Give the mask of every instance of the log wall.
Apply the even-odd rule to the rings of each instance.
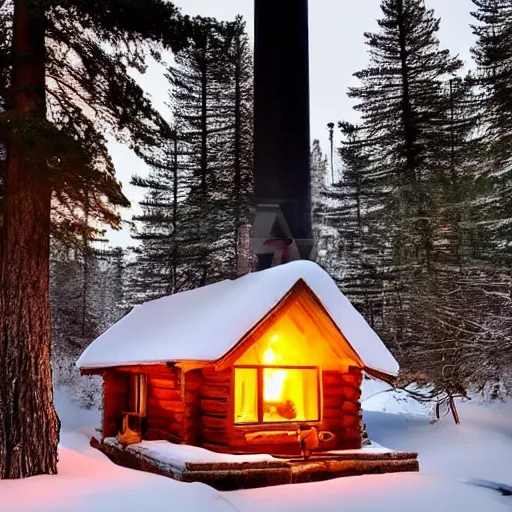
[[[180,369],[160,365],[139,367],[136,372],[147,375],[147,404],[144,434],[144,439],[166,439],[173,442],[202,446],[213,451],[241,453],[271,453],[283,455],[298,455],[301,451],[293,438],[277,443],[249,443],[245,435],[251,432],[279,430],[294,430],[298,424],[269,424],[252,426],[233,426],[231,369],[217,373],[213,368],[204,368],[183,373]],[[336,437],[334,442],[323,445],[324,450],[343,449],[356,449],[361,447],[361,409],[360,402],[362,375],[360,368],[350,368],[348,372],[324,371],[322,375],[322,422],[315,425],[320,429],[332,432]],[[115,436],[119,430],[121,413],[126,408],[127,392],[127,381],[125,369],[105,373],[104,381],[103,437]]]
[[[323,371],[323,416],[322,429],[332,432],[336,437],[334,449],[357,449],[361,447],[361,407],[360,402],[362,378],[362,373],[359,368],[351,367],[347,373],[328,371]]]
[[[146,375],[147,381],[146,416],[143,420],[143,437],[148,440],[165,439],[174,442],[182,442],[185,438],[184,433],[186,414],[190,404],[183,400],[182,396],[188,396],[182,391],[181,378],[181,370],[177,368],[170,368],[165,365],[147,365],[116,368],[105,372],[104,377],[103,437],[115,437],[121,428],[122,414],[126,409],[128,397],[128,374],[135,373]]]
[[[143,368],[143,373],[147,375],[147,398],[146,421],[146,431],[144,437],[147,439],[166,439],[175,442],[182,442],[184,438],[185,404],[182,399],[181,370],[177,368],[169,368],[163,365],[159,366],[148,366]]]
[[[102,424],[102,437],[115,437],[120,429],[121,425],[121,413],[126,408],[127,398],[128,383],[126,375],[121,374],[114,371],[109,371],[104,373],[103,384],[103,401]]]
[[[233,413],[230,409],[231,405],[231,395],[232,391],[231,386],[232,373],[231,368],[217,373],[213,368],[204,368],[202,371],[202,381],[199,389],[200,411],[200,441],[202,446],[211,450],[224,452],[228,450],[230,435],[232,429]]]
[[[201,410],[200,405],[201,401],[200,390],[203,383],[203,376],[201,370],[192,370],[183,374],[184,398],[185,409],[184,420],[184,434],[183,443],[190,445],[200,445],[201,441]]]

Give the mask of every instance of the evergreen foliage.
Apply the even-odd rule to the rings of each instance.
[[[506,259],[507,242],[503,229],[510,216],[504,207],[508,180],[496,165],[495,157],[507,144],[492,142],[492,108],[490,118],[480,113],[490,110],[490,93],[479,96],[474,77],[459,78],[462,63],[440,47],[437,37],[440,22],[421,0],[383,0],[379,32],[365,35],[369,48],[370,66],[356,74],[362,85],[350,89],[349,96],[357,100],[355,108],[361,115],[360,126],[340,123],[343,139],[339,152],[344,166],[343,180],[325,192],[332,204],[322,222],[336,228],[340,242],[336,258],[343,270],[338,276],[340,285],[388,344],[400,362],[405,374],[414,379],[421,375],[434,384],[433,396],[465,395],[468,387],[497,379],[509,362],[496,361],[497,346],[510,344],[510,316],[504,312],[510,305],[509,271],[502,264]],[[490,87],[480,72],[478,82],[483,88]],[[501,4],[505,2],[482,2],[475,0],[476,5]],[[485,54],[480,42],[474,55]],[[500,48],[506,49],[501,37]]]
[[[44,8],[46,45],[45,63],[47,110],[47,120],[16,115],[10,107],[8,90],[11,59],[9,55],[12,38],[12,17],[17,1],[6,0],[0,8],[2,39],[0,46],[0,113],[0,141],[5,147],[14,142],[22,144],[28,155],[36,155],[45,167],[53,192],[53,235],[69,243],[79,236],[84,227],[82,211],[87,207],[90,220],[87,230],[104,223],[119,228],[118,206],[130,206],[115,178],[115,170],[106,146],[108,136],[113,136],[137,150],[155,143],[155,136],[164,122],[128,72],[131,67],[143,71],[148,55],[158,57],[163,47],[179,50],[185,46],[191,30],[189,21],[170,3],[154,0],[150,3],[117,0],[105,5],[87,1],[47,0],[39,7]]]
[[[143,215],[137,219],[139,226],[135,238],[141,241],[133,269],[134,289],[137,295],[136,301],[189,289],[238,275],[244,227],[248,223],[252,188],[252,65],[249,45],[244,23],[240,17],[230,23],[221,23],[212,19],[199,17],[194,19],[194,32],[191,45],[175,55],[176,64],[168,72],[174,121],[158,153],[144,157],[153,169],[148,179],[134,178],[134,183],[149,190],[143,203]]]
[[[473,27],[477,40],[472,52],[477,66],[476,83],[481,93],[479,105],[481,115],[484,122],[484,140],[486,153],[483,163],[492,183],[486,208],[490,224],[488,228],[492,231],[489,242],[492,258],[499,264],[511,265],[512,259],[512,186],[512,99],[511,90],[512,62],[512,4],[507,0],[472,0],[476,7],[476,11],[472,13],[476,23]]]
[[[82,351],[95,339],[123,316],[125,300],[125,255],[123,249],[99,249],[91,245],[87,247],[66,246],[55,240],[52,245],[50,264],[51,279],[50,284],[52,326],[52,363],[54,371],[54,382],[57,387],[67,389],[84,406],[100,406],[101,388],[97,388],[97,396],[90,395],[95,388],[91,388],[80,376],[75,364]]]
[[[120,226],[116,207],[129,205],[114,174],[114,168],[106,147],[107,136],[114,136],[137,149],[153,144],[163,122],[128,72],[131,66],[142,69],[145,59],[142,42],[150,39],[153,57],[163,46],[177,51],[186,46],[191,29],[189,21],[170,3],[159,0],[112,0],[108,2],[55,0],[1,0],[0,5],[1,26],[0,61],[0,206],[0,361],[2,366],[0,390],[0,478],[16,478],[56,473],[59,423],[52,401],[51,336],[49,290],[49,263],[50,235],[65,241],[78,243],[83,232],[94,233],[100,223]]]

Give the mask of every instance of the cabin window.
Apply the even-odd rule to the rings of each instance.
[[[319,386],[318,369],[313,367],[284,367],[242,367],[235,368],[235,423],[240,424],[258,423],[318,421],[320,417],[319,410]]]
[[[145,416],[146,412],[146,376],[141,374],[130,374],[128,377],[128,382],[127,409],[125,412],[132,415]]]
[[[254,368],[237,368],[235,371],[235,423],[254,423],[258,422],[258,370]]]

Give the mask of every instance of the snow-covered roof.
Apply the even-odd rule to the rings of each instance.
[[[78,367],[85,369],[137,364],[153,364],[174,361],[214,361],[220,358],[236,345],[241,339],[273,309],[301,278],[310,287],[359,356],[367,368],[391,375],[396,375],[399,365],[378,336],[342,293],[327,272],[314,262],[300,260],[246,275],[234,280],[228,280],[193,290],[168,296],[139,305],[94,341],[83,353],[77,362]]]

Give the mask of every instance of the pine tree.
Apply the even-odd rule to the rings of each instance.
[[[326,238],[324,219],[324,215],[326,208],[325,202],[323,200],[323,193],[325,189],[325,180],[327,173],[327,159],[324,155],[320,145],[320,141],[316,138],[312,144],[310,159],[311,179],[312,224],[313,228],[313,235],[317,249],[317,261],[321,262],[323,256],[327,251],[327,246],[328,242]]]
[[[395,220],[393,234],[400,265],[417,264],[425,268],[429,266],[432,230],[428,220],[431,205],[424,185],[431,176],[432,168],[437,161],[443,136],[440,132],[445,124],[449,106],[442,94],[443,83],[463,65],[460,61],[450,57],[448,51],[440,50],[436,34],[439,29],[439,20],[434,18],[433,11],[427,10],[423,0],[383,0],[381,7],[384,16],[379,21],[380,33],[365,34],[370,50],[371,64],[369,68],[356,74],[363,84],[359,87],[351,88],[349,95],[360,102],[355,108],[360,112],[369,140],[379,152],[379,161],[374,160],[374,175],[380,175],[383,185],[391,189],[390,199],[394,206],[392,210],[398,216]]]
[[[51,229],[65,237],[81,231],[85,201],[90,205],[89,218],[117,225],[119,221],[114,206],[127,203],[114,176],[114,170],[106,148],[104,133],[107,128],[135,144],[147,144],[160,119],[127,72],[129,66],[142,66],[144,57],[140,49],[145,39],[179,48],[185,44],[188,24],[173,5],[156,0],[113,0],[108,3],[85,0],[13,0],[1,3],[1,12],[7,21],[7,60],[3,60],[2,77],[7,76],[7,89],[0,91],[6,108],[0,115],[0,141],[7,151],[2,180],[3,214],[0,237],[0,442],[0,478],[15,478],[56,473],[59,422],[52,404],[52,380],[50,362],[49,245]]]
[[[251,126],[252,70],[248,43],[244,24],[240,18],[231,23],[218,23],[212,19],[197,18],[197,35],[193,45],[177,56],[177,67],[170,70],[169,77],[174,90],[175,119],[178,123],[186,155],[184,163],[189,172],[188,180],[190,189],[186,202],[188,219],[196,242],[188,247],[189,259],[195,268],[189,273],[191,288],[236,275],[237,263],[237,251],[240,227],[246,223],[251,184],[252,164],[252,130]]]
[[[428,336],[416,337],[410,348],[408,362],[415,371],[423,370],[436,385],[435,394],[465,395],[467,389],[481,378],[484,372],[478,372],[474,368],[482,368],[489,355],[484,355],[485,345],[480,343],[493,309],[491,302],[485,298],[485,283],[492,278],[482,256],[486,249],[486,235],[482,215],[481,202],[488,188],[485,173],[481,174],[480,157],[480,140],[477,135],[478,114],[475,110],[475,98],[471,86],[472,80],[456,80],[449,81],[443,90],[450,103],[450,115],[435,171],[429,184],[429,192],[435,205],[435,216],[433,220],[432,271],[429,277],[434,286],[414,306],[408,322],[412,330],[420,332],[428,327]]]
[[[90,383],[79,379],[79,375],[75,362],[86,347],[98,336],[123,316],[124,298],[124,252],[121,248],[109,249],[98,249],[97,244],[89,246],[85,253],[83,247],[69,247],[53,239],[51,249],[50,272],[50,286],[52,329],[52,363],[55,385],[66,388],[72,395],[77,394],[76,399],[85,406],[97,403],[94,391],[101,391],[96,388],[91,388]]]
[[[371,160],[367,153],[367,147],[361,127],[344,122],[338,124],[342,134],[342,141],[339,152],[343,165],[343,175],[338,187],[337,194],[344,207],[336,214],[339,228],[344,242],[342,247],[346,270],[342,287],[347,294],[373,327],[377,327],[378,323],[382,318],[383,296],[385,285],[392,277],[386,274],[386,268],[393,266],[389,249],[386,244],[378,245],[382,240],[386,240],[386,223],[382,221],[386,195],[380,188],[379,178],[374,175]]]
[[[512,305],[512,275],[510,268],[512,261],[512,170],[512,106],[510,82],[512,74],[512,3],[504,0],[472,0],[477,9],[472,14],[476,22],[472,29],[477,39],[472,51],[477,68],[475,82],[480,92],[478,107],[483,131],[482,141],[483,150],[478,161],[480,189],[478,220],[485,234],[479,236],[480,246],[478,255],[480,275],[483,281],[479,290],[486,313],[485,317],[479,316],[482,328],[478,334],[485,348],[490,350],[486,365],[478,364],[483,380],[486,375],[497,380],[497,376],[512,375],[510,359],[497,356],[497,345],[502,349],[512,344],[512,319],[509,312]]]
[[[327,176],[332,174],[328,171],[328,160],[321,149],[320,141],[316,139],[312,144],[310,161],[311,177],[312,219],[313,235],[316,246],[316,262],[322,266],[333,278],[343,290],[343,279],[347,265],[343,258],[343,252],[342,248],[343,242],[341,231],[339,227],[340,218],[339,213],[342,206],[342,201],[338,193],[340,184],[326,184]]]
[[[225,25],[224,30],[225,43],[228,49],[228,65],[225,69],[226,78],[230,86],[226,92],[226,112],[230,125],[228,132],[229,136],[224,138],[223,147],[219,148],[224,159],[223,164],[226,181],[225,191],[227,199],[231,204],[233,228],[232,235],[232,248],[236,275],[241,275],[249,271],[252,265],[251,260],[249,233],[249,225],[251,214],[253,171],[253,79],[252,53],[246,30],[246,25],[240,15],[233,22]],[[234,172],[234,179],[230,178]]]
[[[134,249],[134,259],[128,266],[128,279],[130,290],[130,302],[135,304],[188,289],[187,288],[187,263],[184,256],[188,222],[187,212],[183,205],[187,197],[188,189],[186,177],[187,173],[183,166],[183,145],[176,131],[167,131],[167,136],[163,138],[159,148],[143,158],[152,168],[149,178],[133,177],[132,183],[147,190],[144,200],[140,203],[142,214],[134,218],[137,228],[131,236],[140,243]]]
[[[347,263],[343,260],[343,252],[342,248],[343,242],[342,233],[340,229],[340,211],[343,207],[343,202],[339,194],[339,184],[332,184],[326,185],[326,177],[328,173],[328,159],[323,155],[319,140],[314,140],[312,145],[311,158],[311,184],[312,206],[312,218],[314,239],[317,246],[317,256],[316,261],[325,268],[341,288]]]
[[[244,226],[248,222],[252,175],[252,68],[248,42],[243,21],[239,18],[229,23],[219,23],[211,19],[195,18],[195,33],[190,47],[176,55],[176,65],[169,70],[168,76],[172,87],[171,101],[174,111],[174,125],[164,146],[169,149],[163,154],[146,160],[154,168],[148,180],[135,179],[135,183],[149,190],[143,203],[143,215],[138,218],[140,225],[136,238],[142,241],[138,248],[134,271],[135,279],[140,282],[160,282],[152,291],[139,294],[139,300],[181,291],[237,275],[241,270],[240,260],[248,257],[243,251]]]
[[[510,79],[512,75],[512,35],[511,31],[512,17],[512,4],[506,0],[472,0],[477,8],[472,14],[477,23],[472,28],[477,40],[472,52],[477,67],[476,82],[482,92],[480,104],[485,133],[484,140],[487,152],[482,163],[492,182],[493,188],[489,191],[488,204],[488,227],[493,231],[490,250],[494,255],[493,259],[499,264],[510,265],[512,261],[512,246],[510,242],[512,235],[512,102]]]
[[[366,35],[371,63],[369,68],[356,74],[363,84],[350,90],[350,96],[360,101],[355,108],[362,114],[361,140],[348,145],[345,154],[346,163],[359,159],[363,197],[364,225],[371,238],[364,240],[361,251],[370,251],[363,260],[371,261],[382,291],[380,331],[407,371],[427,370],[440,389],[453,393],[461,391],[462,369],[457,360],[465,346],[461,336],[468,324],[469,316],[456,317],[463,312],[461,302],[450,297],[450,292],[468,290],[457,286],[464,282],[465,274],[460,274],[460,252],[470,247],[471,230],[461,231],[463,209],[475,202],[473,182],[476,175],[467,150],[475,124],[468,114],[469,91],[466,83],[448,94],[448,87],[463,64],[440,48],[437,36],[439,21],[421,0],[382,0],[383,17],[379,20],[380,32]],[[462,115],[454,116],[456,104]],[[347,183],[357,190],[357,182]]]
[[[123,286],[124,254],[122,249],[100,249],[96,247],[89,247],[86,252],[76,247],[68,247],[53,240],[51,255],[51,283],[52,315],[54,346],[59,348],[76,359],[91,342],[122,316],[120,310],[123,303]]]

